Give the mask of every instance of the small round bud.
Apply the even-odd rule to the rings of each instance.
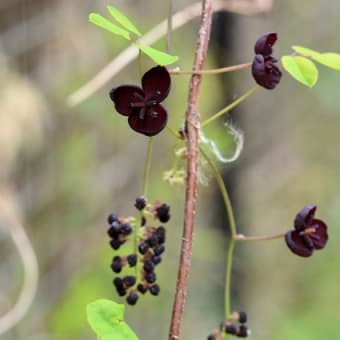
[[[165,249],[164,245],[158,245],[154,247],[154,254],[157,256],[161,255],[164,251]]]
[[[154,263],[150,260],[146,260],[144,263],[143,268],[145,272],[150,273],[154,271]]]
[[[232,324],[227,324],[229,325],[226,325],[225,329],[225,333],[229,334],[236,335],[237,331],[237,330],[236,326]]]
[[[149,245],[147,243],[143,242],[139,244],[138,248],[139,252],[143,255],[146,254],[146,253],[149,249]]]
[[[124,286],[123,280],[121,278],[117,277],[113,280],[113,283],[119,296],[123,296],[126,295],[126,290]]]
[[[114,239],[113,238],[110,242],[110,246],[115,250],[118,250],[122,244],[122,242],[118,240]]]
[[[108,230],[107,233],[109,236],[110,237],[114,239],[117,239],[120,233],[120,231],[118,227],[117,229],[114,225],[117,223],[115,221]]]
[[[112,271],[116,273],[120,273],[122,269],[122,265],[121,260],[120,258],[116,259],[115,261],[115,259],[112,261],[111,266]]]
[[[155,273],[153,272],[149,272],[151,273],[146,273],[145,276],[145,280],[149,283],[151,284],[155,282],[157,278]]]
[[[131,293],[127,296],[126,300],[129,305],[135,305],[137,303],[138,299],[138,295],[137,293],[133,291],[134,292],[129,292]]]
[[[210,334],[207,338],[207,340],[216,340],[215,336],[212,334]]]
[[[156,229],[155,234],[157,235],[159,244],[163,244],[165,242],[166,236],[166,229],[162,226],[160,226]]]
[[[146,293],[148,289],[147,286],[146,286],[142,284],[138,284],[137,288],[140,293],[144,294]]]
[[[107,220],[109,224],[111,224],[116,221],[118,221],[118,215],[114,213],[112,213],[108,216]]]
[[[123,280],[121,278],[117,277],[113,280],[113,282],[114,286],[118,289],[124,288]]]
[[[136,281],[136,277],[134,276],[126,276],[123,278],[123,282],[126,287],[131,287],[135,285]]]
[[[153,265],[159,265],[157,264],[161,263],[162,259],[161,256],[155,256],[155,255],[151,257],[151,261],[155,264]]]
[[[123,223],[125,224],[121,224],[120,229],[121,234],[126,235],[126,236],[131,234],[132,232],[132,228],[130,224],[128,223]]]
[[[155,247],[158,243],[158,239],[157,235],[153,234],[145,241],[149,244],[150,247]]]
[[[119,288],[116,289],[119,296],[121,296],[121,297],[126,295],[126,293],[127,293],[125,288],[120,288],[118,289]]]
[[[157,284],[152,285],[149,289],[150,293],[155,296],[159,295],[160,291],[160,286]]]
[[[242,325],[240,325],[237,330],[236,335],[239,337],[244,338],[248,337],[249,333],[249,331],[247,327],[248,326]]]
[[[143,210],[145,208],[146,204],[146,200],[142,195],[141,197],[137,197],[135,202],[135,206],[137,210]]]
[[[128,264],[132,267],[136,265],[137,261],[137,255],[135,254],[131,254],[127,256],[127,260]]]
[[[156,208],[156,217],[163,223],[165,223],[169,221],[170,217],[169,210],[170,212],[170,207],[169,205],[164,203]]]

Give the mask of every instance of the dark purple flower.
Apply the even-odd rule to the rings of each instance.
[[[282,74],[280,70],[276,64],[278,60],[272,56],[273,49],[272,47],[275,43],[277,39],[277,33],[267,33],[258,39],[255,45],[255,56],[252,65],[252,74],[256,82],[261,86],[267,89],[274,89],[280,81]]]
[[[114,88],[110,92],[110,97],[114,103],[117,112],[128,117],[129,124],[132,129],[147,136],[152,136],[157,134],[166,126],[167,120],[167,111],[160,103],[168,96],[171,85],[171,78],[166,68],[161,66],[156,66],[145,73],[142,78],[142,87],[131,85],[124,85]]]
[[[297,214],[295,218],[294,225],[295,230],[288,231],[285,235],[285,240],[287,244],[291,251],[297,255],[304,257],[308,257],[313,254],[314,250],[318,250],[324,248],[328,240],[327,225],[323,221],[314,218],[316,207],[315,205],[307,205]]]

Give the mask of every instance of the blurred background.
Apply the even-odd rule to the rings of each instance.
[[[0,316],[14,305],[23,286],[24,274],[20,257],[10,235],[15,223],[9,216],[14,216],[22,222],[35,250],[40,270],[37,293],[29,311],[20,323],[0,337],[5,340],[37,339],[44,340],[95,339],[86,321],[85,306],[97,298],[108,298],[122,303],[113,290],[110,264],[113,252],[108,245],[106,218],[109,213],[135,214],[134,201],[141,191],[146,138],[130,130],[124,117],[116,114],[108,97],[109,89],[122,83],[139,83],[138,67],[135,61],[115,76],[109,83],[78,105],[69,107],[67,97],[88,81],[127,46],[125,42],[89,24],[87,18],[90,11],[105,13],[106,1],[73,0],[0,0],[0,280]],[[340,160],[336,146],[340,140],[339,87],[340,74],[320,66],[320,78],[315,88],[309,89],[298,84],[285,73],[276,91],[260,90],[231,114],[234,124],[245,133],[245,145],[241,157],[234,163],[221,166],[235,206],[239,232],[256,235],[282,232],[291,228],[296,213],[307,203],[317,203],[317,216],[328,222],[330,239],[326,248],[307,260],[293,255],[282,240],[237,244],[232,279],[233,310],[247,310],[253,340],[286,339],[301,340],[340,339],[338,306],[340,299],[339,285],[340,268],[337,262],[339,234],[337,227],[340,216],[340,194],[338,180]],[[254,41],[265,32],[278,32],[279,39],[275,47],[275,57],[291,53],[290,45],[298,44],[318,50],[339,52],[339,1],[288,0],[274,2],[272,11],[266,15],[248,16],[220,12],[215,16],[207,68],[252,61]],[[223,318],[224,271],[228,232],[226,217],[214,180],[202,163],[203,182],[201,186],[191,276],[183,326],[183,340],[204,339]],[[127,307],[127,320],[142,340],[167,339],[181,242],[184,188],[162,182],[163,173],[171,168],[174,139],[165,131],[156,137],[149,194],[149,201],[161,200],[170,203],[172,211],[166,255],[158,271],[162,294],[158,297],[146,296],[134,307]],[[209,76],[204,79],[201,101],[202,117],[208,117],[254,85],[249,70],[223,76]],[[112,3],[130,16],[144,33],[166,17],[168,3],[160,1],[119,0]],[[194,20],[173,33],[173,52],[181,57],[178,64],[183,70],[191,68],[199,20]],[[180,127],[186,106],[188,76],[173,78],[172,91],[166,102],[170,115],[169,124],[176,129]],[[233,140],[221,120],[206,130],[207,136],[214,139],[225,155],[233,153]],[[176,12],[194,1],[175,1]],[[152,64],[144,57],[143,67],[146,71]],[[164,38],[155,45],[165,50]]]

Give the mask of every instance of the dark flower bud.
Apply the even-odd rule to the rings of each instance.
[[[148,246],[153,247],[157,245],[158,243],[158,239],[157,235],[153,234],[145,241],[150,245]]]
[[[116,289],[120,289],[124,288],[124,284],[122,279],[118,277],[116,277],[113,281],[113,283],[116,288]]]
[[[240,325],[237,329],[236,335],[239,337],[244,338],[248,337],[249,333],[249,331],[247,327],[247,326],[244,325]]]
[[[135,206],[137,210],[143,210],[145,208],[146,204],[146,200],[142,195],[141,197],[137,197],[135,202]]]
[[[132,228],[130,224],[129,223],[125,223],[120,226],[120,230],[121,234],[126,235],[126,236],[131,234],[132,232]]]
[[[147,221],[145,217],[143,215],[141,218],[141,226],[145,226]]]
[[[115,256],[111,264],[111,269],[112,267],[113,272],[118,273],[120,273],[122,269],[122,265],[121,258],[119,256]]]
[[[247,321],[247,316],[246,312],[240,311],[239,313],[238,311],[239,318],[238,316],[238,321],[241,323],[246,323]]]
[[[216,340],[215,336],[212,334],[210,334],[207,338],[207,340]]]
[[[119,222],[115,221],[113,222],[112,222],[111,226],[108,230],[108,235],[112,238],[117,239],[120,233],[120,226]]]
[[[152,261],[150,260],[146,260],[144,263],[143,268],[145,272],[150,273],[154,271],[154,265]]]
[[[165,249],[164,245],[158,245],[154,247],[154,254],[157,256],[161,255],[164,251]]]
[[[120,297],[121,295],[121,297],[126,295],[126,293],[127,293],[125,288],[121,288],[117,289],[117,292]]]
[[[128,264],[132,267],[136,265],[137,261],[137,255],[135,254],[131,254],[127,256],[127,260]]]
[[[138,284],[137,288],[140,293],[144,294],[146,293],[148,289],[147,286],[146,286],[142,284]]]
[[[156,284],[152,285],[149,289],[150,293],[155,296],[159,295],[160,291],[160,289],[159,285]]]
[[[139,244],[138,249],[141,255],[142,253],[142,255],[146,254],[149,249],[149,245],[145,242],[143,242]]]
[[[227,324],[229,325],[226,325],[225,329],[225,333],[233,335],[236,335],[237,330],[236,326],[232,324]]]
[[[138,299],[138,295],[134,290],[133,292],[129,292],[131,293],[127,296],[126,300],[129,305],[135,305],[137,303]]]
[[[155,273],[153,272],[149,272],[151,273],[147,273],[146,272],[145,277],[146,282],[151,284],[155,282],[157,278]]]
[[[126,276],[123,278],[123,282],[126,287],[131,287],[135,285],[136,281],[136,277],[134,276]]]
[[[161,256],[155,256],[155,255],[151,257],[151,261],[155,264],[153,265],[159,265],[157,264],[161,263],[162,259]]]
[[[162,226],[160,226],[156,229],[155,234],[156,236],[157,234],[159,244],[161,244],[165,242],[166,236],[166,229]]]
[[[122,242],[118,240],[114,239],[113,238],[110,242],[111,247],[115,250],[118,250],[122,244]]]
[[[119,221],[118,219],[118,215],[114,213],[113,213],[109,215],[107,219],[108,223],[111,224],[114,222]]]
[[[170,207],[169,205],[164,203],[165,204],[159,205],[161,206],[156,207],[156,217],[163,223],[165,223],[169,221],[170,217],[169,210],[170,212]]]

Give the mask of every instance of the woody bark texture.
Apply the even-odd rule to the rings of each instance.
[[[188,103],[186,112],[185,125],[185,135],[187,146],[187,166],[186,195],[184,217],[183,235],[179,268],[176,289],[169,335],[169,340],[175,340],[179,339],[186,297],[187,287],[191,263],[193,234],[195,222],[197,193],[198,177],[199,145],[200,113],[199,113],[198,104],[201,80],[201,75],[193,74],[190,80],[189,87]],[[193,66],[193,71],[202,70],[206,57],[211,27],[213,8],[213,0],[202,0],[202,12],[194,61]]]

